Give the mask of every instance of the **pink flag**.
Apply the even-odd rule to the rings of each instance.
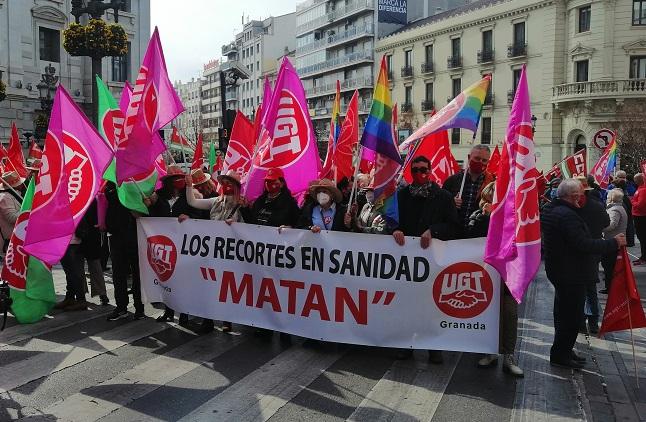
[[[260,113],[261,121],[263,120],[270,103],[273,94],[271,84],[267,75],[264,80],[264,86],[262,102],[262,108]]]
[[[485,252],[485,261],[494,267],[500,274],[514,298],[520,303],[527,287],[537,273],[540,263],[541,238],[537,183],[537,179],[540,175],[536,169],[530,103],[525,67],[524,64],[511,112],[497,176],[494,198]]]
[[[164,56],[157,28],[155,28],[142,63],[128,107],[125,117],[124,131],[117,144],[117,180],[119,184],[125,180],[150,170],[153,166],[156,158],[167,148],[159,136],[155,136],[159,131],[184,110],[183,106],[168,77]]]
[[[59,85],[54,101],[42,159],[42,166],[38,175],[28,229],[25,240],[25,250],[30,254],[50,265],[57,263],[65,253],[76,228],[100,188],[102,177],[113,158],[113,150],[80,110],[63,87]]]
[[[271,101],[267,104],[262,126],[267,133],[264,137],[268,140],[263,142],[254,158],[245,188],[245,197],[251,200],[255,199],[262,193],[264,184],[263,180],[267,170],[271,168],[281,168],[284,173],[286,182],[294,197],[300,197],[308,188],[309,182],[317,178],[320,168],[320,163],[314,129],[310,119],[304,90],[299,77],[289,60],[285,57],[281,64]]]

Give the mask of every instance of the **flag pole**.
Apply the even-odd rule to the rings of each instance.
[[[133,177],[129,178],[129,179],[136,187],[143,199],[147,197],[145,194],[141,189],[138,184],[134,179]]]
[[[466,180],[468,160],[464,163],[463,176],[460,189],[457,197],[461,199],[462,197],[463,191],[465,184]]]
[[[639,376],[637,366],[634,337],[633,334],[633,329],[631,313],[630,308],[630,298],[627,291],[626,293],[627,306],[630,332],[630,336],[631,340],[632,350],[634,365],[637,389],[639,389]]]
[[[363,147],[361,144],[357,144],[358,146],[356,155],[354,160],[355,166],[353,180],[353,185],[350,196],[348,204],[347,214],[350,214],[350,209],[354,200],[357,187],[357,179],[359,171],[360,163],[360,159]],[[335,174],[336,172],[336,167],[335,169]],[[336,173],[335,175],[335,180],[336,178]]]
[[[23,199],[22,195],[19,193],[12,187],[8,184],[2,176],[0,176],[0,180],[6,187],[10,189],[11,193],[12,192],[20,198],[20,202],[22,203]]]

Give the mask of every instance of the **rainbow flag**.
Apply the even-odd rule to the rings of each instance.
[[[334,145],[336,146],[341,130],[340,117],[341,105],[340,86],[340,82],[337,78],[336,85],[336,94],[335,99],[332,110],[332,119],[331,125]]]
[[[387,74],[386,58],[383,55],[380,70],[377,82],[374,89],[372,106],[361,139],[360,144],[365,148],[387,157],[396,162],[402,165],[402,159],[394,143],[392,127],[392,105],[388,83]]]
[[[414,142],[436,132],[456,128],[462,128],[471,130],[475,133],[479,125],[480,117],[486,94],[492,77],[488,75],[481,80],[475,83],[462,92],[449,103],[439,111],[433,115],[417,130],[411,135],[399,146],[399,150],[403,152],[408,150],[409,146]]]
[[[602,154],[598,161],[592,169],[591,172],[597,184],[603,189],[607,189],[609,176],[615,170],[617,162],[617,153],[616,132],[615,132],[611,141]]]

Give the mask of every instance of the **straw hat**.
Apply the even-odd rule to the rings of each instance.
[[[207,182],[211,180],[211,175],[209,174],[203,173],[205,172],[201,169],[196,169],[191,172],[191,173],[193,181],[193,186],[196,186]]]
[[[167,168],[167,172],[163,177],[162,175],[161,180],[163,180],[170,177],[176,177],[174,178],[180,177],[184,177],[185,175],[181,168],[179,166],[175,165],[169,165]]]
[[[227,180],[235,184],[239,187],[241,187],[241,178],[239,174],[234,170],[230,170],[225,174],[217,176],[217,180],[220,184],[221,183],[225,180]]]
[[[333,198],[334,202],[338,203],[343,200],[343,196],[341,192],[333,181],[329,179],[321,179],[311,183],[309,190],[310,195],[315,198],[318,191],[324,190],[331,194]]]
[[[2,174],[2,182],[12,188],[16,188],[25,182],[25,178],[19,176],[19,174],[15,171],[11,171]]]

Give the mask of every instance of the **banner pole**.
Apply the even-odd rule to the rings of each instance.
[[[635,346],[633,331],[632,318],[630,308],[630,298],[627,291],[626,294],[627,306],[630,332],[630,336],[631,340],[632,350],[634,365],[637,389],[639,389],[639,378],[636,359]]]
[[[12,192],[20,198],[20,202],[22,203],[23,199],[22,195],[19,193],[12,187],[8,184],[6,183],[5,179],[0,176],[0,180],[4,185],[5,186],[10,189],[11,193]]]
[[[354,200],[357,187],[357,179],[359,171],[360,163],[360,159],[362,152],[363,146],[360,144],[358,144],[357,153],[354,161],[355,165],[353,180],[353,185],[350,196],[348,204],[347,214],[350,214],[350,209]],[[335,174],[336,172],[336,167],[335,169]],[[336,173],[335,175],[335,180],[336,178]]]
[[[468,166],[467,168],[468,160],[464,165],[464,171],[462,180],[460,190],[458,194],[458,198],[462,199],[463,190],[465,185],[467,173]]]
[[[129,178],[129,179],[136,187],[140,194],[141,194],[142,198],[146,198],[147,197],[143,191],[141,189],[138,184],[134,179],[133,177]]]

